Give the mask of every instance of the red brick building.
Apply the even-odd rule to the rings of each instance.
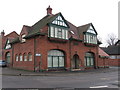
[[[97,32],[94,27],[92,23],[91,23],[81,26],[78,27],[74,25],[65,19],[61,13],[53,14],[52,13],[52,8],[49,6],[47,9],[47,15],[40,20],[32,26],[26,26],[24,25],[21,31],[20,35],[15,35],[14,40],[13,38],[10,42],[6,41],[6,43],[5,48],[6,48],[7,43],[11,45],[11,49],[5,49],[5,52],[6,53],[7,50],[13,53],[10,53],[10,64],[11,64],[13,68],[17,68],[22,69],[36,71],[43,70],[47,71],[48,70],[67,70],[76,69],[99,68],[97,67],[101,66],[101,62],[98,61],[100,60],[102,61],[100,57],[99,56],[99,42],[97,39]],[[6,54],[2,55],[5,57],[7,57]]]
[[[118,40],[115,44],[115,45],[108,46],[107,48],[101,48],[108,54],[109,54],[110,59],[109,60],[109,65],[112,66],[120,66],[120,40]]]
[[[1,42],[0,49],[1,47],[0,52],[0,60],[6,60],[7,61],[7,65],[10,66],[12,66],[13,62],[12,61],[13,56],[12,58],[13,51],[12,53],[12,47],[10,43],[10,42],[19,36],[15,31],[14,31],[9,34],[5,36],[5,34],[4,30],[2,31],[0,36],[1,40],[0,39]]]

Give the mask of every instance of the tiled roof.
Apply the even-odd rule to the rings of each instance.
[[[107,54],[112,55],[120,55],[120,45],[117,46],[113,45],[114,46],[110,46],[106,48],[102,48]]]
[[[92,25],[96,33],[97,35],[97,33],[94,27],[92,23],[88,23],[88,24],[80,26],[77,28],[80,36],[82,34],[85,32],[89,29],[90,25],[91,27]]]
[[[58,15],[60,15],[64,18],[61,13],[58,13],[54,15],[53,14],[51,15],[47,15],[40,20],[32,26],[27,28],[29,29],[28,32],[28,33],[25,37],[25,39],[40,35],[45,35],[47,34],[42,32],[42,28],[49,24],[50,23],[56,18],[57,18]],[[68,31],[69,29],[69,39],[70,37],[72,41],[72,39],[75,40],[82,41],[80,37],[80,35],[81,35],[85,32],[87,31],[90,26],[90,24],[93,28],[95,27],[91,24],[93,23],[91,23],[77,27],[68,21],[64,19],[66,23],[69,28]],[[19,42],[20,41],[19,38],[15,38],[17,39],[13,40],[13,42]],[[95,29],[94,29],[96,33],[97,33]],[[73,33],[71,33],[72,30]]]
[[[16,38],[11,41],[10,40],[10,44],[12,44],[20,42],[19,37]]]
[[[45,26],[56,18],[60,13],[53,15],[47,15],[44,17],[39,21],[32,26],[31,29],[26,37],[31,37],[31,36],[43,34],[44,33],[40,32],[40,28],[41,29]]]
[[[98,52],[100,56],[110,56],[100,48],[98,48]]]
[[[68,21],[67,22],[70,28],[69,29],[69,34],[70,34],[69,38],[73,38],[77,40],[80,39],[78,32],[78,31],[77,27]],[[74,33],[71,33],[72,32]]]

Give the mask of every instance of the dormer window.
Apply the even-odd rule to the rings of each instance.
[[[84,42],[87,43],[93,44],[97,44],[97,34],[91,25],[88,30],[84,33]]]
[[[64,39],[68,39],[68,30],[63,28],[58,27],[50,26],[49,31],[49,37],[54,38]]]
[[[68,25],[61,14],[60,14],[49,24],[49,28],[48,37],[52,38],[65,39],[67,40],[68,38],[68,28],[69,26]]]
[[[10,49],[11,47],[10,41],[8,39],[5,47],[5,49]]]
[[[21,43],[22,42],[26,42],[26,39],[23,38],[27,35],[23,34],[22,37]]]

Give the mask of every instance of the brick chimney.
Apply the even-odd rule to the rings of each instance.
[[[5,34],[4,29],[1,33],[2,38]]]
[[[52,15],[52,9],[49,4],[49,7],[45,10],[47,10],[47,15]]]

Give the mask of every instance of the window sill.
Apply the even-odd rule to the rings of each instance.
[[[48,37],[48,40],[52,42],[61,43],[66,43],[68,40],[67,39],[57,38]]]
[[[97,44],[84,42],[85,46],[93,46],[91,47],[99,46]]]

